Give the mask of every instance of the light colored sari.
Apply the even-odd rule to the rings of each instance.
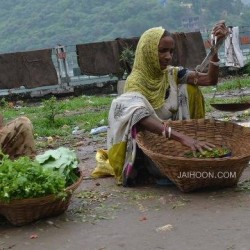
[[[134,165],[137,151],[136,138],[137,128],[136,124],[144,117],[151,116],[160,121],[170,119],[174,120],[181,119],[187,119],[204,118],[205,114],[204,110],[204,100],[200,90],[197,86],[186,84],[178,84],[178,73],[181,68],[169,66],[164,70],[160,69],[158,50],[158,44],[164,32],[164,28],[159,27],[148,30],[142,35],[137,46],[134,64],[132,72],[128,77],[125,84],[125,93],[113,100],[109,113],[109,125],[107,137],[107,143],[109,163],[114,171],[111,173],[115,175],[118,184],[122,184],[126,187],[130,180],[136,177],[137,171]],[[166,92],[169,87],[170,92],[168,98],[165,100]]]
[[[112,103],[109,114],[109,127],[107,133],[107,138],[108,156],[110,164],[114,170],[115,175],[118,184],[122,184],[126,186],[128,178],[133,178],[136,174],[135,170],[133,167],[136,155],[136,125],[138,121],[146,116],[152,116],[161,121],[156,114],[154,110],[150,104],[144,96],[137,92],[123,93],[119,98],[115,99]],[[137,112],[137,115],[132,115],[143,108],[149,112],[143,113]]]

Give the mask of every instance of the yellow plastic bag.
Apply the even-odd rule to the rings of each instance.
[[[97,165],[93,172],[91,173],[91,177],[96,178],[98,178],[110,176],[114,176],[114,171],[109,162],[107,150],[105,150],[101,149],[97,151],[96,155],[95,159],[96,158]]]

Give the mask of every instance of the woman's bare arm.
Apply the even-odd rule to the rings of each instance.
[[[217,52],[216,54],[211,57],[210,60],[208,71],[207,73],[202,73],[194,71],[190,71],[186,82],[196,85],[196,84],[200,86],[208,86],[215,85],[218,83],[219,69],[219,60]],[[223,39],[227,36],[228,32],[228,30],[226,26],[224,21],[219,21],[214,27],[212,32],[215,37],[217,37],[217,40]]]
[[[169,132],[168,127],[165,127],[164,124],[154,118],[150,116],[149,116],[140,120],[138,123],[141,127],[153,133],[158,134],[163,136],[164,132],[164,129],[166,129],[165,133],[167,138],[165,139],[172,139],[178,141],[182,144],[190,148],[194,151],[199,150],[201,153],[203,149],[207,149],[209,150],[216,146],[212,145],[214,144],[199,141],[194,139],[193,138],[182,133],[176,131],[171,128],[170,138],[167,137],[169,137],[168,130]]]

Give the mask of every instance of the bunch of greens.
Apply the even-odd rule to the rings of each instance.
[[[220,158],[224,157],[231,156],[231,152],[228,148],[222,147],[216,147],[211,150],[203,150],[203,152],[198,152],[200,151],[195,152],[195,153],[191,151],[192,152],[189,152],[185,153],[185,157],[190,158],[194,158],[192,157],[199,158]]]
[[[65,176],[52,170],[44,168],[36,161],[32,160],[28,157],[21,157],[13,161],[7,157],[8,155],[1,154],[0,169],[0,200],[9,201],[15,199],[35,198],[53,194],[58,196],[65,195],[65,187],[66,183]]]
[[[43,168],[55,171],[60,173],[64,175],[66,179],[66,186],[68,186],[76,182],[79,177],[78,170],[78,162],[79,162],[77,157],[75,151],[69,149],[64,147],[60,147],[57,149],[52,150],[48,150],[44,153],[40,155],[36,156],[36,160],[40,163]]]

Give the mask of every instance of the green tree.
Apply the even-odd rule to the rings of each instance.
[[[60,0],[55,1],[47,0],[23,0],[21,1],[15,0],[9,1],[0,1],[0,51],[3,53],[54,47],[56,43],[62,43],[66,45],[86,43],[109,40],[112,40],[118,37],[127,37],[140,36],[146,29],[156,26],[162,26],[172,32],[179,31],[187,31],[182,25],[182,20],[184,17],[201,16],[204,24],[209,27],[222,18],[234,25],[249,25],[249,7],[243,5],[240,0],[168,0],[165,7],[161,4],[159,0],[125,0],[127,1],[119,0]]]

